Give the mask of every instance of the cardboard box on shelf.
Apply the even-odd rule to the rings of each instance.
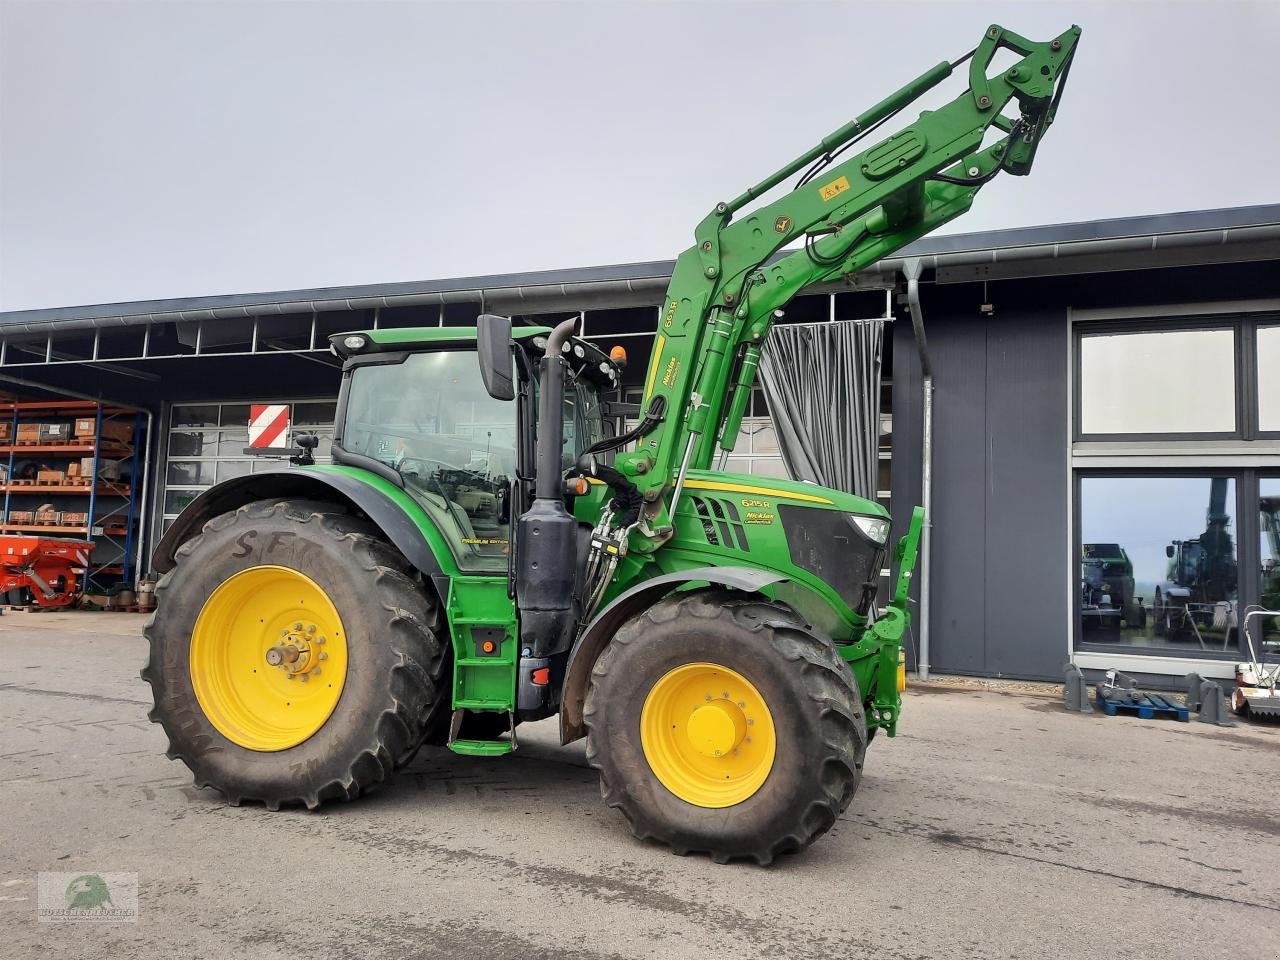
[[[79,460],[80,468],[79,472],[82,477],[91,478],[95,477],[95,461],[93,457],[86,457]]]
[[[89,515],[85,512],[69,511],[61,511],[61,524],[69,526],[83,526],[87,524]]]
[[[52,470],[42,469],[37,471],[36,481],[38,485],[59,485],[63,483],[65,479],[65,475],[63,471],[59,470]]]
[[[74,425],[74,435],[78,438],[85,438],[92,439],[96,432],[96,418],[91,417],[76,419]]]
[[[66,469],[66,476],[69,478],[77,478],[80,474],[80,462],[77,460],[73,460],[68,465]]]
[[[16,437],[18,442],[38,443],[40,436],[40,429],[41,425],[37,423],[18,423]]]
[[[56,509],[52,509],[46,505],[35,511],[34,520],[36,524],[45,525],[57,525],[59,520],[60,514]]]
[[[10,510],[8,522],[12,524],[22,524],[29,525],[34,523],[34,512],[22,510]]]
[[[12,425],[11,421],[7,419],[0,420],[0,441],[6,441],[10,439]]]
[[[118,444],[131,445],[133,441],[134,431],[134,425],[131,416],[128,420],[104,419],[101,424],[100,436],[103,441],[111,441]]]
[[[107,459],[102,459],[98,466],[98,478],[103,480],[114,481],[119,481],[121,478],[121,467],[118,461]]]

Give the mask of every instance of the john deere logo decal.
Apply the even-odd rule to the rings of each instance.
[[[790,229],[792,222],[791,218],[788,216],[779,216],[776,220],[774,225],[775,231],[781,234],[787,233]]]

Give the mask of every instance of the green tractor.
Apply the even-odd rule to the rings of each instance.
[[[972,54],[935,67],[733,201],[715,205],[676,264],[636,410],[614,402],[620,363],[573,333],[575,323],[515,328],[508,318],[482,314],[473,328],[374,329],[331,338],[343,369],[330,466],[311,463],[312,438],[299,438],[298,469],[285,467],[223,482],[193,501],[156,546],[158,608],[146,630],[151,656],[143,671],[174,756],[233,803],[258,800],[270,808],[353,799],[403,767],[423,743],[440,743],[459,755],[494,757],[517,750],[519,724],[557,715],[564,744],[583,737],[606,802],[624,813],[634,833],[681,851],[766,862],[809,844],[833,825],[858,788],[867,744],[878,729],[893,737],[900,712],[901,640],[909,621],[908,589],[924,516],[917,508],[896,548],[888,545],[889,516],[876,502],[822,486],[714,471],[712,460],[734,448],[770,324],[804,287],[855,273],[966,211],[981,187],[1002,171],[1025,175],[1056,108],[1080,30],[1040,44],[992,25]],[[893,135],[862,148],[862,140],[969,59],[969,90]],[[887,605],[877,608],[877,583],[890,552],[899,568]],[[1022,58],[996,76],[985,72],[1002,47]],[[757,199],[795,175],[800,182],[769,204]],[[607,428],[619,416],[638,421],[621,435]]]

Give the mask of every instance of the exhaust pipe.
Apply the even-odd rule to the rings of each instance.
[[[568,651],[576,632],[575,573],[577,566],[577,520],[565,510],[562,467],[564,383],[567,365],[562,348],[573,332],[577,317],[561,322],[549,335],[541,370],[534,502],[517,522],[516,593],[520,619],[521,648],[537,658]]]

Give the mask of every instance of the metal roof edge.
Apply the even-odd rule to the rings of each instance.
[[[493,293],[506,303],[545,301],[556,286],[567,296],[573,292],[591,290],[593,286],[636,283],[637,289],[667,282],[675,261],[655,261],[436,280],[395,282],[256,293],[166,299],[0,312],[0,326],[56,325],[60,322],[140,317],[169,320],[197,316],[216,318],[349,307],[354,309],[424,302],[475,301]],[[981,261],[1001,250],[1018,247],[1028,259],[1059,256],[1057,245],[1115,240],[1117,249],[1124,249],[1124,239],[1187,234],[1189,242],[1217,231],[1280,224],[1280,203],[1238,207],[1198,210],[927,237],[909,245],[882,264],[897,264],[910,257],[951,257],[968,254]]]

